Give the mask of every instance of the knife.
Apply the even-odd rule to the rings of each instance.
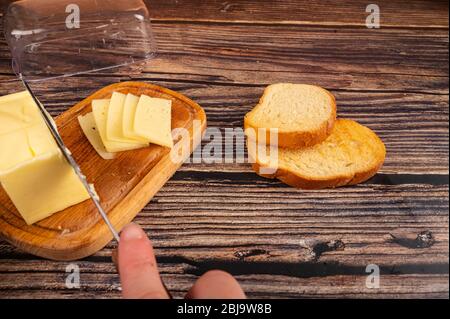
[[[54,124],[53,120],[39,101],[31,89],[29,85],[22,75],[22,73],[19,73],[19,77],[25,87],[32,97],[34,101],[38,107],[41,114],[45,122],[57,144],[60,150],[66,159],[73,169],[85,188],[95,205],[99,213],[108,227],[113,236],[118,243],[119,241],[119,235],[106,214],[99,201],[97,195],[88,183],[85,175],[83,175],[79,166],[74,159],[68,149],[65,145]]]

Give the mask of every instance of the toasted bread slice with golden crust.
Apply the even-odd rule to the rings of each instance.
[[[330,188],[361,183],[376,174],[382,165],[386,155],[385,146],[378,136],[370,129],[351,120],[343,119],[338,119],[330,136],[323,142],[310,147],[300,148],[278,148],[278,156],[273,156],[264,162],[260,161],[261,156],[255,156],[256,151],[250,151],[255,148],[248,148],[250,157],[255,161],[253,168],[259,175],[270,178],[277,178],[287,184],[297,188],[312,189]],[[273,168],[274,173],[269,175],[260,173],[262,168]]]
[[[259,144],[270,144],[269,133],[269,129],[278,129],[278,145],[281,147],[301,147],[314,145],[326,139],[332,130],[336,117],[336,104],[334,96],[328,91],[320,87],[312,85],[300,84],[281,83],[268,86],[265,90],[258,105],[251,111],[247,113],[244,119],[244,129],[252,128],[256,135],[256,139]],[[265,133],[266,136],[260,136]]]

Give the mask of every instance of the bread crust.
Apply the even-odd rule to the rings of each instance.
[[[267,178],[275,179],[276,178],[288,185],[297,188],[310,190],[319,189],[333,188],[351,185],[355,185],[366,181],[375,175],[381,167],[383,163],[381,163],[372,169],[364,172],[358,172],[351,176],[336,176],[323,180],[319,180],[309,179],[296,174],[295,173],[285,169],[278,169],[275,174],[268,175],[259,173],[261,168],[264,168],[258,163],[253,163],[252,166],[253,170],[260,176]]]
[[[335,123],[337,110],[335,97],[327,90],[318,86],[314,86],[323,90],[330,96],[332,103],[332,111],[329,118],[316,129],[311,131],[304,131],[284,132],[280,129],[278,129],[278,143],[279,147],[292,148],[312,146],[325,140],[331,133]],[[244,131],[250,128],[254,130],[255,134],[255,138],[258,144],[264,140],[266,145],[270,145],[270,130],[266,130],[265,137],[260,135],[258,131],[260,127],[254,124],[251,119],[252,112],[258,108],[263,103],[264,99],[271,87],[269,85],[264,91],[264,92],[258,103],[253,110],[246,114],[244,118]]]
[[[309,177],[300,175],[295,172],[283,167],[279,167],[274,174],[261,174],[260,172],[261,168],[267,167],[258,162],[258,159],[252,156],[252,160],[256,163],[251,164],[253,169],[260,176],[273,179],[276,178],[286,184],[296,188],[307,189],[315,189],[334,188],[349,185],[354,185],[366,181],[375,175],[382,166],[384,162],[386,154],[386,149],[383,142],[381,140],[374,132],[373,133],[381,147],[381,151],[376,154],[376,165],[373,166],[364,171],[356,171],[348,175],[336,175],[321,179],[316,179]]]

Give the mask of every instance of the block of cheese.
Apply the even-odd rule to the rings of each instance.
[[[41,125],[37,124],[33,126],[3,134],[0,135],[0,173],[12,169],[16,166],[21,164],[26,161],[30,160],[39,155],[54,151],[57,146],[50,133],[44,123],[41,123]],[[2,122],[0,117],[0,123]]]
[[[29,147],[34,156],[40,156],[38,155],[49,153],[59,149],[57,146],[55,141],[48,128],[42,118],[39,124],[27,128],[28,139]]]
[[[150,141],[144,137],[138,135],[134,130],[134,122],[136,111],[137,106],[139,101],[139,97],[130,93],[126,97],[124,106],[123,115],[123,119],[122,128],[124,136],[128,138],[147,143]]]
[[[32,224],[66,208],[88,199],[89,195],[73,170],[59,150],[36,157],[29,161],[25,162],[13,169],[0,175],[1,184],[8,195],[28,225]]]
[[[81,128],[86,137],[97,152],[103,159],[109,160],[115,158],[115,153],[109,153],[106,149],[102,141],[96,125],[93,113],[89,113],[85,115],[77,117]]]
[[[171,148],[173,147],[173,142],[171,130],[171,107],[172,101],[159,98],[152,98],[145,95],[141,95],[136,110],[133,128],[136,134],[145,138],[152,143]]]
[[[54,149],[56,145],[47,128],[38,109],[31,96],[26,90],[22,92],[16,93],[0,97],[0,173],[11,169],[20,164],[33,158],[37,154],[41,154],[50,149]]]
[[[33,154],[28,144],[28,132],[24,129],[22,130],[17,130],[7,133],[0,134],[0,173],[6,171],[10,170],[21,163],[33,159]],[[0,114],[0,128],[3,123],[3,118]]]
[[[138,142],[144,145],[142,147],[148,146],[148,142],[137,141],[129,138],[125,137],[123,130],[123,123],[124,107],[126,99],[126,95],[118,92],[113,92],[107,112],[106,138],[110,141],[117,142],[130,143],[134,143]]]
[[[10,133],[16,130],[31,126],[39,122],[42,117],[31,96],[26,90],[22,92],[16,93],[0,97],[0,136],[6,133]]]
[[[32,224],[55,213],[89,198],[88,194],[81,182],[58,148],[37,107],[28,92],[22,92],[0,98],[0,183],[26,222]]]
[[[119,152],[141,148],[148,145],[138,142],[128,143],[124,142],[110,141],[107,137],[107,128],[108,108],[110,104],[110,99],[101,99],[99,100],[93,100],[91,104],[96,125],[100,135],[102,141],[107,151],[111,153]],[[119,127],[122,127],[121,123]]]

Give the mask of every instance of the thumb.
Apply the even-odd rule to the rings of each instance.
[[[161,280],[157,267],[155,255],[150,241],[143,230],[137,224],[130,224],[122,230],[118,250],[119,271],[122,287],[122,294],[124,298],[136,299],[139,298],[145,299],[156,298],[164,299],[169,298],[168,294]]]

